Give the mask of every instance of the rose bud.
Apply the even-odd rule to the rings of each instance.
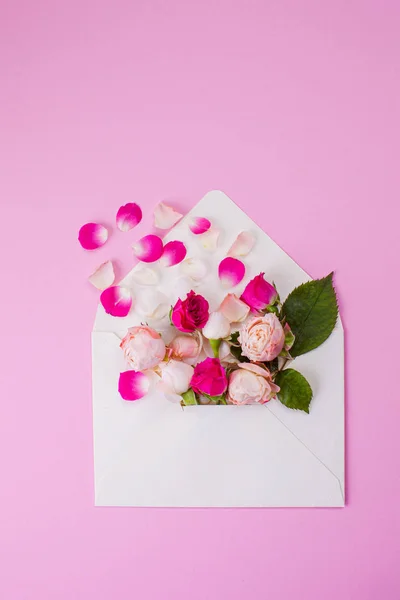
[[[201,336],[197,331],[192,334],[188,335],[181,334],[175,337],[170,343],[167,348],[168,356],[173,359],[182,360],[189,364],[194,364],[197,360],[202,349],[202,340]]]
[[[264,279],[264,273],[261,273],[253,278],[247,285],[241,297],[241,298],[250,308],[252,312],[258,312],[264,310],[267,306],[275,303],[278,298],[277,292],[273,285],[268,282]]]
[[[209,396],[220,396],[227,390],[227,379],[225,371],[218,358],[206,358],[205,360],[197,364],[194,369],[194,373],[192,378],[190,384],[195,393],[201,394],[205,394]]]

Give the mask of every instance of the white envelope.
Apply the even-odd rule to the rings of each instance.
[[[99,304],[92,334],[95,497],[95,505],[182,507],[233,507],[344,506],[344,345],[342,324],[339,319],[332,336],[317,349],[296,359],[292,365],[306,376],[314,392],[309,414],[286,408],[276,399],[263,406],[192,406],[183,408],[166,400],[158,391],[136,402],[125,402],[118,394],[118,380],[120,372],[127,369],[119,345],[128,328],[144,320],[133,310],[125,319],[110,317]],[[234,203],[221,191],[212,191],[205,196],[167,236],[166,240],[179,239],[186,243],[189,256],[200,256],[208,262],[209,274],[195,289],[210,301],[211,309],[216,309],[226,293],[218,279],[217,266],[241,230],[250,230],[256,235],[256,246],[245,259],[246,271],[245,284],[262,270],[268,280],[275,282],[282,299],[295,287],[311,278]],[[187,222],[192,215],[207,217],[222,231],[217,251],[208,253],[201,247],[199,237],[189,233]],[[186,281],[182,281],[181,267],[161,268],[162,280],[159,286],[173,304],[179,294],[190,289]],[[123,281],[130,286],[132,271]],[[240,293],[245,285],[237,287]]]

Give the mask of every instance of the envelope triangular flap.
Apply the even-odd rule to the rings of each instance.
[[[344,410],[343,329],[339,320],[332,336],[317,350],[297,358],[293,365],[307,377],[314,391],[310,414],[289,410],[274,399],[266,406],[233,407],[217,406],[188,407],[183,410],[156,393],[137,403],[124,403],[116,392],[119,370],[124,369],[118,340],[128,327],[139,323],[143,319],[133,311],[124,319],[112,318],[99,304],[93,332],[93,366],[96,491],[96,504],[166,506],[339,506],[344,504]],[[252,230],[256,239],[255,247],[244,260],[246,267],[246,282],[261,271],[265,272],[268,280],[275,282],[283,300],[294,287],[310,279],[306,273],[226,195],[218,190],[207,194],[166,236],[166,240],[178,239],[185,242],[190,257],[199,256],[208,263],[208,275],[195,289],[207,297],[212,309],[216,309],[226,293],[221,287],[218,277],[218,265],[239,233],[244,230]],[[188,228],[188,220],[195,215],[209,218],[221,233],[217,251],[208,254]],[[161,270],[160,290],[174,303],[181,278],[179,266]],[[125,285],[132,286],[132,270],[124,280]]]

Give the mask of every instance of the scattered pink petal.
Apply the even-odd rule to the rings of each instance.
[[[219,269],[219,277],[223,286],[226,287],[233,287],[240,283],[243,279],[245,274],[245,265],[240,260],[231,257],[227,257],[220,262]]]
[[[145,236],[142,238],[132,246],[134,251],[135,256],[141,261],[150,263],[158,260],[162,256],[163,250],[163,243],[160,237],[154,234],[150,234]]]
[[[199,238],[204,249],[211,251],[215,251],[218,246],[218,241],[220,234],[220,229],[213,228],[202,234]]]
[[[96,271],[88,278],[88,281],[95,287],[100,290],[104,290],[109,287],[113,284],[115,279],[115,275],[113,265],[111,261],[107,261],[100,265]]]
[[[139,205],[135,203],[127,203],[119,208],[116,217],[116,223],[118,228],[122,231],[126,232],[130,230],[139,224],[142,219],[142,211]]]
[[[192,217],[190,220],[189,224],[189,228],[192,233],[197,235],[202,234],[206,232],[210,229],[211,225],[211,223],[208,219],[201,217]]]
[[[177,264],[183,261],[186,255],[187,251],[185,245],[180,241],[169,241],[164,247],[163,254],[161,260],[161,264],[164,266],[172,266]]]
[[[118,389],[121,396],[124,400],[133,401],[140,399],[148,393],[150,385],[150,381],[146,374],[139,371],[130,370],[120,373]]]
[[[173,208],[161,202],[156,207],[154,211],[154,224],[156,228],[163,229],[168,229],[172,227],[184,216]]]
[[[249,231],[242,231],[237,237],[235,241],[229,250],[227,255],[231,257],[235,257],[246,256],[250,252],[253,247],[255,242],[255,238],[253,234]]]
[[[93,223],[88,223],[83,225],[79,231],[78,239],[82,247],[87,250],[93,250],[98,248],[104,245],[108,238],[108,230],[103,226],[99,224]]]
[[[183,262],[181,266],[181,270],[183,274],[189,277],[196,282],[202,280],[206,276],[208,271],[207,266],[205,262],[198,258],[189,258]]]
[[[132,305],[132,296],[128,289],[118,286],[113,286],[104,290],[100,296],[100,300],[106,312],[111,315],[117,317],[124,317],[128,315]]]

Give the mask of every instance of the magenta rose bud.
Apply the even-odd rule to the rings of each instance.
[[[206,299],[202,296],[190,290],[185,300],[178,300],[173,308],[171,318],[173,325],[180,331],[189,333],[202,328],[206,325],[209,317],[209,305]]]
[[[219,359],[215,358],[206,358],[205,360],[197,364],[194,369],[194,373],[191,380],[190,385],[194,392],[200,394],[200,395],[205,394],[209,396],[220,396],[227,390],[228,383],[225,371],[221,364]]]
[[[264,273],[260,273],[249,282],[241,296],[241,300],[245,302],[250,308],[252,312],[258,312],[264,310],[269,305],[274,303],[278,296],[277,292],[273,285],[272,285],[264,279]]]

